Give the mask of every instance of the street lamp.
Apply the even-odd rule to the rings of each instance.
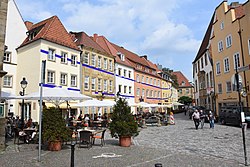
[[[28,82],[27,82],[25,77],[23,77],[23,79],[20,83],[21,87],[23,90],[18,93],[22,96],[26,95],[25,94],[25,89],[27,86]],[[22,103],[21,118],[21,127],[23,130],[24,124],[24,99],[22,99]]]

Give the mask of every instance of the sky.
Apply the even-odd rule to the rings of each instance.
[[[67,30],[76,32],[83,31],[91,37],[94,33],[105,36],[109,41],[125,48],[141,56],[146,54],[149,60],[156,64],[160,64],[164,67],[171,69],[175,71],[181,71],[187,77],[189,81],[192,81],[192,63],[195,58],[215,8],[224,0],[52,0],[15,0],[17,5],[24,20],[36,23],[52,16],[57,15]],[[244,3],[247,0],[238,0],[238,2]],[[228,0],[229,5],[232,1]]]

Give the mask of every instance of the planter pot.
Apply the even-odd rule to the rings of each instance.
[[[120,136],[119,139],[119,145],[123,147],[130,147],[131,143],[131,136]]]
[[[61,141],[57,140],[58,141],[52,141],[48,143],[48,150],[51,151],[60,151],[61,149],[61,145],[62,145]]]

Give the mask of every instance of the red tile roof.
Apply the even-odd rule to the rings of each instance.
[[[183,75],[183,73],[179,71],[174,71],[176,72],[171,72],[173,73],[171,74],[176,76],[178,81],[179,87],[193,87],[189,82],[187,78]]]
[[[105,54],[107,54],[111,55],[111,54],[107,52],[97,43],[92,39],[93,38],[89,36],[84,32],[69,32],[73,35],[74,35],[76,43],[78,46],[83,45],[85,47],[87,47],[92,48]]]
[[[79,49],[72,39],[70,34],[67,31],[57,16],[53,16],[49,18],[38,23],[32,25],[29,30],[28,33],[31,33],[38,32],[32,40],[29,40],[29,37],[26,38],[19,48],[40,39],[43,39],[57,44],[71,48],[76,50],[80,50]]]

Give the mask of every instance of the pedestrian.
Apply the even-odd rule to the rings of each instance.
[[[206,116],[204,112],[202,111],[204,110],[200,110],[200,117],[201,129],[203,129],[205,121]]]
[[[195,111],[192,115],[192,119],[194,122],[196,130],[198,130],[200,119],[200,115],[197,109],[195,109]]]
[[[215,118],[213,113],[211,112],[213,111],[209,111],[208,118],[210,124],[210,128],[214,129],[214,120]]]

